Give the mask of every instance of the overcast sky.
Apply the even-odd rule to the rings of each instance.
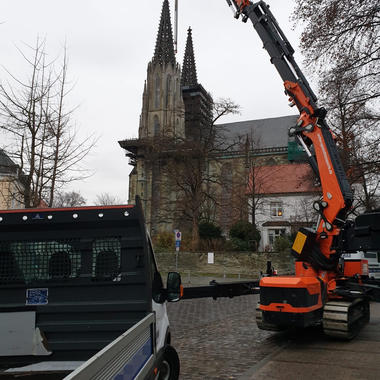
[[[153,55],[163,0],[64,0],[1,0],[0,25],[0,63],[18,77],[26,74],[26,66],[16,47],[23,48],[23,42],[34,46],[37,36],[46,37],[48,54],[53,58],[61,53],[65,40],[68,48],[69,66],[69,79],[76,84],[69,100],[72,105],[79,105],[72,118],[81,137],[93,134],[99,137],[98,143],[86,161],[86,166],[95,173],[91,178],[71,185],[70,189],[79,190],[86,199],[88,204],[93,203],[97,194],[108,192],[126,202],[128,197],[128,175],[132,169],[117,142],[126,138],[137,137],[139,116],[141,112],[143,86],[148,62]],[[198,80],[215,98],[228,97],[241,106],[241,115],[228,118],[223,122],[274,117],[295,113],[288,107],[281,80],[262,45],[251,24],[235,20],[225,0],[179,0],[179,41],[177,61],[182,64],[188,26],[192,26]],[[294,5],[293,0],[268,0],[272,11],[294,48],[298,50],[298,32],[293,30],[289,18]],[[0,80],[6,79],[6,72],[1,68]],[[299,53],[295,55],[300,65],[302,59]],[[170,0],[172,15],[174,8],[174,0]]]

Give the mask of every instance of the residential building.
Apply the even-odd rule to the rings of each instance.
[[[312,227],[316,222],[316,214],[313,209],[313,202],[321,196],[320,188],[315,182],[314,176],[309,165],[305,163],[289,163],[285,164],[256,167],[254,173],[251,171],[249,194],[252,192],[252,183],[254,183],[255,206],[250,216],[250,220],[252,220],[252,213],[255,212],[255,224],[261,233],[260,250],[272,250],[276,238],[280,236],[294,234],[301,227]],[[251,198],[251,207],[253,202]]]
[[[0,149],[0,209],[15,209],[22,208],[23,204],[19,196],[19,191],[22,185],[19,166],[13,162],[10,158],[4,151],[5,150]]]

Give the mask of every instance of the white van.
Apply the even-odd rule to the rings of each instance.
[[[177,380],[179,375],[179,361],[177,353],[170,343],[171,339],[166,303],[180,300],[180,277],[178,273],[169,273],[166,289],[157,268],[152,246],[145,226],[141,205],[138,201],[136,205],[88,207],[55,209],[33,209],[0,211],[0,375],[9,374],[16,375],[56,373],[58,379],[91,358],[124,333],[153,313],[156,331],[147,337],[143,348],[132,367],[139,370],[153,352],[158,360],[153,375],[159,379]],[[133,371],[129,369],[127,375],[133,375]]]

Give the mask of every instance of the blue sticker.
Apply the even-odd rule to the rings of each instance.
[[[26,305],[44,305],[48,304],[48,288],[36,288],[34,289],[27,289],[26,292]]]

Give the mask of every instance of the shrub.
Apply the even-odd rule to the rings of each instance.
[[[289,237],[285,235],[284,236],[280,236],[275,239],[273,247],[274,251],[279,252],[289,252],[292,245],[292,244]]]
[[[223,249],[223,243],[225,239],[222,236],[222,231],[220,227],[211,222],[205,221],[199,223],[199,233],[200,241],[199,250],[219,250]]]
[[[199,234],[201,239],[216,239],[221,238],[222,234],[221,228],[213,223],[208,221],[204,221],[200,223],[199,224]]]
[[[232,226],[229,233],[233,245],[241,248],[238,250],[247,250],[256,249],[258,245],[261,238],[260,232],[256,228],[253,224],[243,221],[239,221]]]
[[[160,232],[154,236],[153,239],[154,246],[157,251],[169,250],[172,251],[175,249],[174,233],[168,232]]]
[[[252,249],[251,243],[248,241],[243,240],[238,238],[231,238],[230,242],[231,242],[233,251],[248,251],[248,250]]]

